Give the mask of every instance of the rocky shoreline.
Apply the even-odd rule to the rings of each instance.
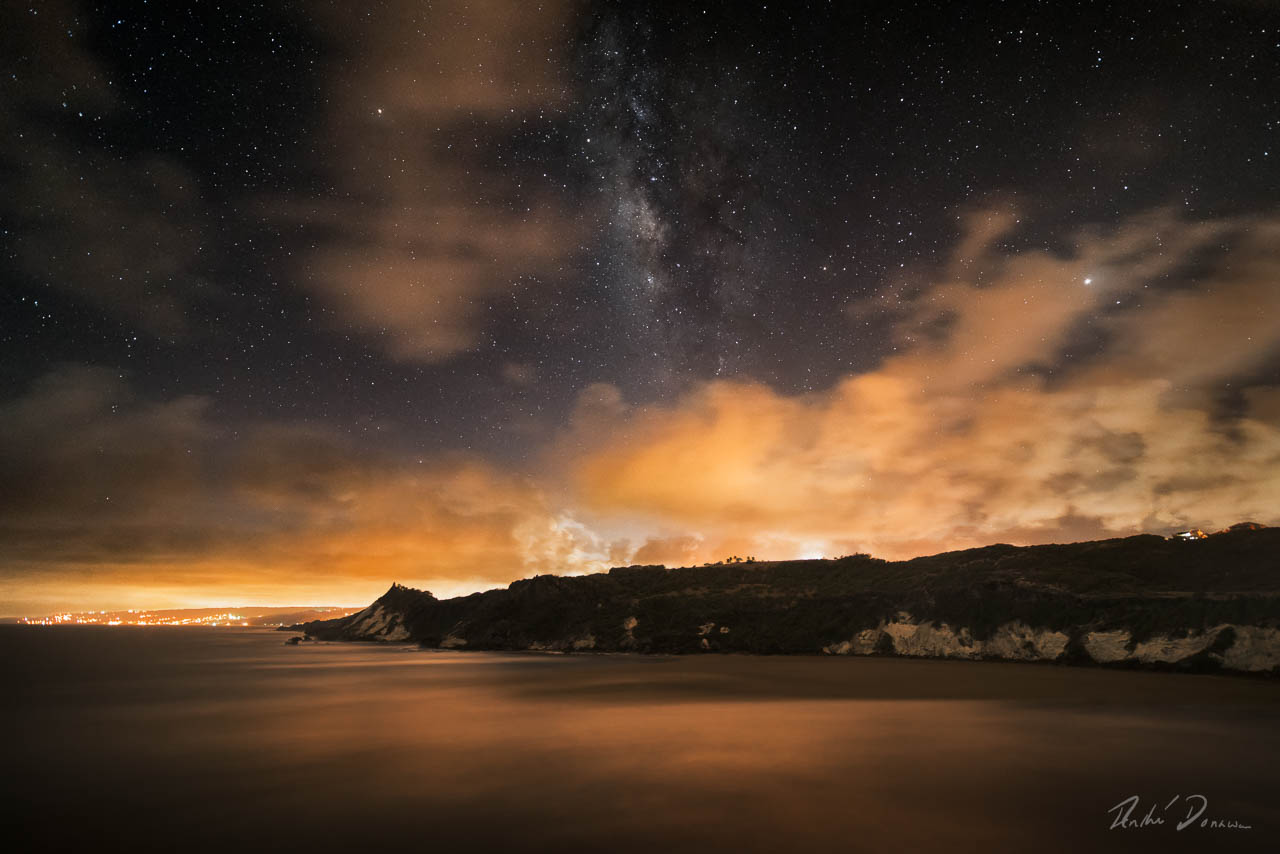
[[[414,642],[428,648],[585,652],[873,655],[1022,661],[1276,675],[1280,664],[1280,529],[1233,531],[1189,543],[1148,536],[1064,545],[1020,547],[1000,545],[893,563],[861,555],[832,560],[724,564],[673,569],[657,566],[626,567],[582,577],[537,576],[500,589],[446,600],[398,584],[364,610],[343,619],[310,622],[296,627],[315,640]]]

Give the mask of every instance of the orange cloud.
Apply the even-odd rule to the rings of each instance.
[[[846,377],[826,391],[791,396],[748,380],[703,383],[667,405],[633,406],[610,384],[589,385],[538,475],[518,473],[466,455],[407,460],[329,429],[280,420],[223,427],[203,397],[145,400],[114,371],[70,366],[55,370],[0,407],[0,562],[0,613],[37,612],[53,608],[278,603],[361,603],[395,579],[453,595],[543,572],[578,573],[631,562],[694,565],[733,554],[772,558],[870,552],[893,558],[989,543],[1063,541],[1185,526],[1216,528],[1244,519],[1280,524],[1280,386],[1266,368],[1280,347],[1280,217],[1253,216],[1194,223],[1159,210],[1107,232],[1082,231],[1069,254],[1001,251],[996,242],[1018,224],[1015,216],[975,217],[951,264],[895,302],[898,351],[873,371]]]
[[[868,550],[892,557],[1003,540],[1026,542],[1191,525],[1220,526],[1245,518],[1280,522],[1280,426],[1276,420],[1275,386],[1253,384],[1242,410],[1228,415],[1211,405],[1216,388],[1259,367],[1280,345],[1280,219],[1260,217],[1191,223],[1159,210],[1108,233],[1083,232],[1068,257],[1039,252],[1002,255],[990,243],[1013,225],[1005,214],[974,218],[951,266],[900,306],[900,352],[872,372],[848,377],[827,392],[790,397],[753,382],[715,382],[699,386],[673,405],[633,410],[608,388],[594,388],[581,408],[568,465],[576,495],[586,510],[606,519],[640,518],[716,540],[734,536],[792,544],[790,552]],[[1102,345],[1077,345],[1082,333],[1106,336]]]
[[[23,396],[0,405],[0,479],[8,485],[0,499],[0,611],[7,613],[62,607],[197,604],[207,602],[359,602],[395,579],[452,594],[497,585],[537,572],[587,571],[608,565],[609,549],[562,509],[552,508],[536,484],[475,459],[458,457],[411,463],[362,448],[335,432],[287,422],[262,422],[225,430],[208,413],[208,400],[193,396],[158,403],[138,398],[120,375],[100,369],[66,367],[46,376]]]

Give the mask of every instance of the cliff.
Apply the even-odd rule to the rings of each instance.
[[[1093,542],[1026,547],[998,545],[892,563],[863,555],[830,560],[742,563],[672,569],[659,566],[633,566],[582,577],[540,576],[512,583],[509,587],[446,600],[398,584],[363,611],[342,619],[303,624],[310,637],[327,640],[415,641],[424,646],[449,649],[598,651],[652,653],[869,654],[1049,661],[1065,663],[1278,673],[1280,663],[1280,529],[1233,530],[1201,540],[1175,541],[1149,535]]]

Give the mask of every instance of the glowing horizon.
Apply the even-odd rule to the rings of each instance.
[[[609,4],[386,4],[354,26],[341,9],[283,9],[297,52],[277,51],[278,20],[257,20],[253,63],[233,44],[200,45],[226,62],[225,91],[155,74],[147,28],[125,27],[140,43],[98,39],[122,21],[69,0],[5,22],[27,63],[0,109],[15,127],[0,152],[14,185],[0,206],[12,218],[5,387],[0,406],[0,613],[283,602],[367,603],[394,580],[454,596],[542,573],[576,574],[636,563],[696,565],[739,553],[774,559],[867,552],[892,560],[996,543],[1035,544],[1280,520],[1280,217],[1266,116],[1230,63],[1188,64],[1181,37],[1160,43],[1168,86],[1132,91],[1153,65],[1121,41],[1100,77],[1091,33],[1052,73],[1009,94],[1002,51],[973,51],[967,37],[926,77],[975,89],[900,81],[900,55],[825,43],[823,65],[797,61],[785,10],[763,7],[756,22],[671,8],[640,24]],[[1222,43],[1248,64],[1270,51],[1261,25]],[[166,18],[151,22],[163,55],[176,26]],[[776,43],[782,63],[761,72],[759,45]],[[810,32],[803,50],[852,27]],[[1184,98],[1212,101],[1201,116]]]

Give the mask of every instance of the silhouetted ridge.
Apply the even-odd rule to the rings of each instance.
[[[831,560],[739,562],[673,569],[641,564],[581,577],[542,575],[516,581],[505,588],[444,600],[397,583],[365,610],[344,619],[305,623],[306,632],[317,639],[415,641],[425,646],[455,649],[597,651],[876,654],[1021,659],[1272,672],[1280,660],[1280,529],[1235,528],[1203,539],[1178,540],[1149,535],[1082,543],[1023,547],[1001,544],[895,562],[860,554]]]

